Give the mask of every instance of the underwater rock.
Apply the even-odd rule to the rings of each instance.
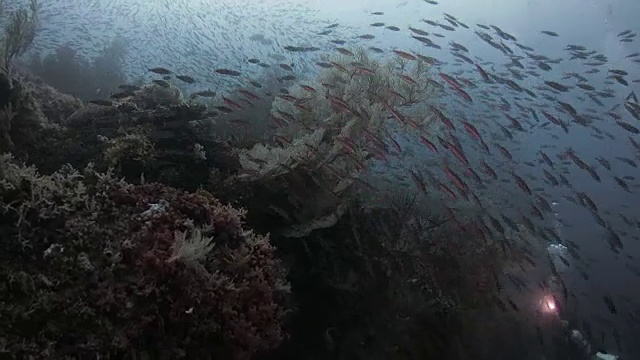
[[[65,119],[83,106],[82,101],[75,97],[61,92],[38,79],[26,73],[21,73],[17,80],[23,87],[22,91],[30,96],[34,99],[34,105],[47,121],[48,123],[57,124],[62,124]]]
[[[0,72],[0,108],[3,108],[8,105],[12,96],[12,89],[11,84],[6,74],[2,72]]]
[[[89,104],[81,108],[74,112],[65,120],[64,125],[73,128],[78,128],[93,127],[91,128],[110,127],[117,128],[117,124],[127,119],[126,116],[118,111],[115,107],[109,106],[102,106],[93,104]]]
[[[133,96],[128,99],[141,109],[152,109],[159,106],[168,106],[177,105],[183,102],[184,98],[180,90],[175,87],[166,88],[155,84],[144,85],[140,90],[135,91]]]
[[[144,86],[130,95],[112,101],[110,105],[88,104],[84,106],[76,98],[61,93],[34,77],[22,74],[15,78],[11,87],[6,76],[0,77],[0,93],[7,94],[0,98],[5,105],[0,108],[0,152],[12,152],[16,158],[36,165],[49,175],[64,164],[69,163],[77,167],[83,167],[92,162],[102,171],[115,164],[111,161],[105,161],[106,141],[145,128],[145,133],[155,150],[153,158],[148,158],[144,166],[119,166],[114,170],[130,181],[138,181],[143,173],[148,181],[158,181],[185,189],[194,190],[208,183],[212,167],[227,173],[240,169],[238,158],[230,147],[213,139],[206,107],[202,105],[184,103],[180,90],[173,88],[163,88],[156,85]],[[199,155],[193,155],[197,144],[200,148]]]
[[[133,92],[130,96],[115,100],[109,105],[89,104],[78,110],[66,119],[65,124],[70,134],[82,134],[73,138],[87,145],[87,139],[112,139],[137,133],[141,128],[145,128],[145,136],[155,150],[152,158],[148,157],[144,167],[133,164],[123,167],[117,166],[115,171],[130,181],[135,181],[143,174],[148,181],[157,181],[184,189],[195,189],[207,183],[211,168],[234,172],[241,167],[231,149],[212,139],[212,135],[207,126],[210,121],[206,114],[206,107],[202,105],[183,103],[180,92],[173,88],[166,89],[152,84]],[[105,154],[106,149],[103,142],[89,141],[89,146]],[[97,162],[99,168],[106,169],[103,165],[114,166],[113,160],[104,164],[105,157],[89,160]],[[202,146],[199,158],[193,154],[196,145]]]

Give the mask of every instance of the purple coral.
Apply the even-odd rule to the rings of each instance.
[[[7,350],[20,356],[82,357],[95,355],[118,356],[145,353],[152,357],[239,358],[277,347],[285,337],[283,327],[285,274],[268,239],[243,228],[243,211],[222,204],[208,192],[187,193],[159,184],[133,186],[96,173],[84,178],[76,173],[41,176],[23,168],[3,163],[2,175],[20,184],[22,188],[0,187],[0,204],[22,209],[23,213],[5,212],[5,220],[0,224],[7,250],[0,257],[0,276],[10,278],[6,285],[0,285],[0,338],[5,341]],[[196,262],[173,260],[177,232],[192,233],[199,228],[213,246]],[[31,196],[43,183],[49,188],[58,186],[46,203],[51,214],[45,217],[28,203]],[[78,194],[72,207],[66,205],[65,188],[78,190],[69,179],[84,183],[86,192]],[[163,204],[155,211],[144,214],[152,204]],[[22,219],[20,229],[14,229],[18,219]],[[52,203],[65,211],[51,210]]]

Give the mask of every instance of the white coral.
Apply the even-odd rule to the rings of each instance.
[[[196,228],[191,232],[191,236],[187,239],[187,231],[175,231],[174,233],[175,241],[172,247],[173,254],[166,262],[172,262],[178,260],[184,261],[186,264],[194,265],[198,264],[198,261],[204,259],[211,251],[215,245],[212,237],[203,236],[201,228]]]
[[[239,159],[243,168],[247,173],[252,174],[257,178],[275,177],[290,171],[306,160],[314,157],[320,144],[324,135],[324,129],[318,129],[311,133],[294,139],[291,144],[285,147],[273,147],[269,145],[257,144],[252,148],[248,150],[241,150],[239,154]]]

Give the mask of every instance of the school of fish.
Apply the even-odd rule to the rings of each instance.
[[[145,71],[156,85],[170,88],[175,80],[190,91],[191,99],[208,98],[215,102],[211,111],[231,115],[265,96],[276,96],[307,112],[305,101],[290,94],[284,88],[277,94],[266,94],[255,74],[271,69],[278,74],[278,82],[292,82],[309,94],[323,94],[336,110],[361,117],[363,112],[332,92],[331,83],[313,87],[302,80],[332,69],[364,77],[374,71],[355,62],[347,65],[326,59],[328,54],[351,58],[358,48],[364,48],[372,58],[398,58],[402,63],[425,62],[431,66],[430,82],[442,95],[430,107],[429,119],[438,124],[437,133],[416,125],[402,107],[385,104],[389,121],[415,129],[412,139],[370,134],[367,142],[378,145],[380,165],[375,170],[388,187],[400,187],[440,199],[444,211],[456,223],[459,209],[471,206],[484,210],[472,223],[460,221],[459,226],[475,226],[483,238],[499,238],[507,233],[527,231],[548,243],[561,243],[568,247],[572,262],[584,274],[589,262],[580,255],[581,244],[574,239],[561,238],[550,224],[553,212],[552,204],[559,197],[584,208],[591,216],[594,232],[624,265],[640,279],[636,256],[624,251],[629,242],[640,242],[640,219],[633,212],[640,195],[640,103],[636,90],[640,83],[640,52],[625,54],[625,68],[610,64],[606,54],[579,44],[565,44],[563,57],[551,58],[537,51],[497,25],[468,22],[437,10],[438,1],[423,0],[425,17],[417,24],[386,23],[384,11],[369,11],[370,24],[363,30],[315,19],[312,12],[280,1],[262,11],[283,19],[277,26],[252,17],[255,28],[242,31],[208,25],[213,13],[201,12],[188,19],[159,17],[141,25],[135,11],[124,5],[110,8],[110,15],[132,23],[139,36],[158,39],[157,52],[172,50],[180,61],[172,63],[173,56],[151,63],[148,54],[134,54],[128,72],[138,75]],[[73,34],[75,20],[102,7],[94,0],[81,10],[71,5],[45,9],[44,18],[59,19],[45,24],[50,29],[66,28]],[[487,61],[473,54],[466,45],[447,39],[457,32],[471,33],[501,57],[503,62]],[[627,209],[611,209],[597,202],[593,192],[597,187],[616,188],[627,195]],[[297,121],[295,114],[275,110],[268,116],[276,129]],[[635,301],[599,293],[602,307],[613,316],[620,316],[617,301]],[[375,40],[387,34],[413,40],[414,46],[399,48]],[[44,30],[35,43],[39,49],[58,47],[62,40]],[[570,136],[584,135],[593,151],[584,155],[571,146]],[[636,41],[636,29],[620,29],[616,36],[621,45]],[[224,11],[230,23],[241,20],[242,6],[227,5]],[[640,327],[640,303],[624,307],[639,310],[624,314],[626,320]],[[552,71],[568,62],[585,70],[566,73],[560,78]],[[344,147],[353,153],[362,139],[340,139]],[[562,41],[562,35],[542,28],[539,33],[553,41]],[[128,95],[137,87],[123,84],[121,93],[111,94],[114,99]],[[177,24],[186,22],[196,24],[192,33],[184,33]],[[84,42],[100,43],[86,35],[73,38],[80,48]],[[189,40],[176,51],[176,33]],[[625,152],[613,154],[607,150],[612,142]],[[165,2],[157,7],[187,6],[180,2]],[[228,126],[246,126],[251,119],[237,120]],[[410,75],[400,75],[405,84],[417,83]],[[282,145],[292,140],[275,135],[274,140]],[[62,21],[56,12],[76,13]],[[379,186],[372,181],[361,181],[368,189]],[[536,154],[522,153],[531,147],[535,141]],[[504,247],[520,246],[505,240]],[[533,267],[537,264],[533,257],[527,259]],[[585,181],[571,180],[585,175]],[[95,100],[107,106],[108,100]]]

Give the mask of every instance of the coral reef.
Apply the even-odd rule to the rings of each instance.
[[[237,168],[238,161],[225,144],[202,135],[206,130],[209,119],[205,106],[183,102],[181,93],[175,88],[166,89],[156,85],[147,85],[128,92],[122,98],[108,103],[83,105],[80,101],[28,76],[14,77],[15,85],[9,90],[7,86],[8,101],[5,108],[13,110],[6,115],[0,112],[0,133],[6,140],[0,142],[0,150],[13,152],[16,158],[34,164],[42,173],[51,173],[67,162],[78,168],[82,168],[93,162],[99,170],[106,171],[108,167],[115,167],[116,172],[130,181],[137,182],[143,176],[150,181],[158,181],[185,189],[194,190],[208,182],[212,168],[225,169],[230,167]],[[0,74],[0,92],[8,84]]]
[[[10,112],[5,111],[2,150],[35,167],[19,166],[5,154],[0,165],[1,237],[8,245],[1,271],[12,279],[0,291],[7,300],[0,309],[0,344],[18,355],[76,357],[106,354],[131,357],[134,351],[150,357],[245,358],[260,352],[263,358],[457,358],[450,350],[465,342],[464,319],[488,307],[496,290],[495,280],[511,255],[471,218],[454,218],[438,210],[437,199],[393,192],[373,169],[403,155],[397,139],[419,128],[438,133],[430,108],[439,90],[429,78],[429,61],[398,59],[383,62],[368,58],[364,50],[325,59],[336,65],[304,83],[266,79],[266,88],[288,87],[255,100],[256,107],[225,108],[216,97],[208,106],[170,84],[128,85],[112,97],[85,105],[45,84],[51,80],[14,76],[14,86],[0,86],[9,96]],[[284,268],[288,271],[295,306],[289,306]],[[236,93],[224,97],[224,104],[244,104]],[[290,323],[283,320],[288,308],[295,308]],[[77,57],[69,51],[62,54],[72,63]],[[363,195],[380,194],[380,202]],[[245,209],[246,213],[221,203]]]
[[[187,193],[158,184],[131,185],[87,168],[82,174],[68,166],[48,176],[38,174],[34,168],[16,165],[8,155],[0,156],[0,202],[2,213],[1,228],[3,248],[0,272],[6,280],[0,287],[0,345],[18,357],[85,358],[99,356],[132,356],[137,353],[156,358],[213,358],[219,356],[238,358],[276,347],[284,338],[282,323],[287,289],[284,272],[267,237],[257,235],[243,227],[244,212],[222,204],[207,192]]]

